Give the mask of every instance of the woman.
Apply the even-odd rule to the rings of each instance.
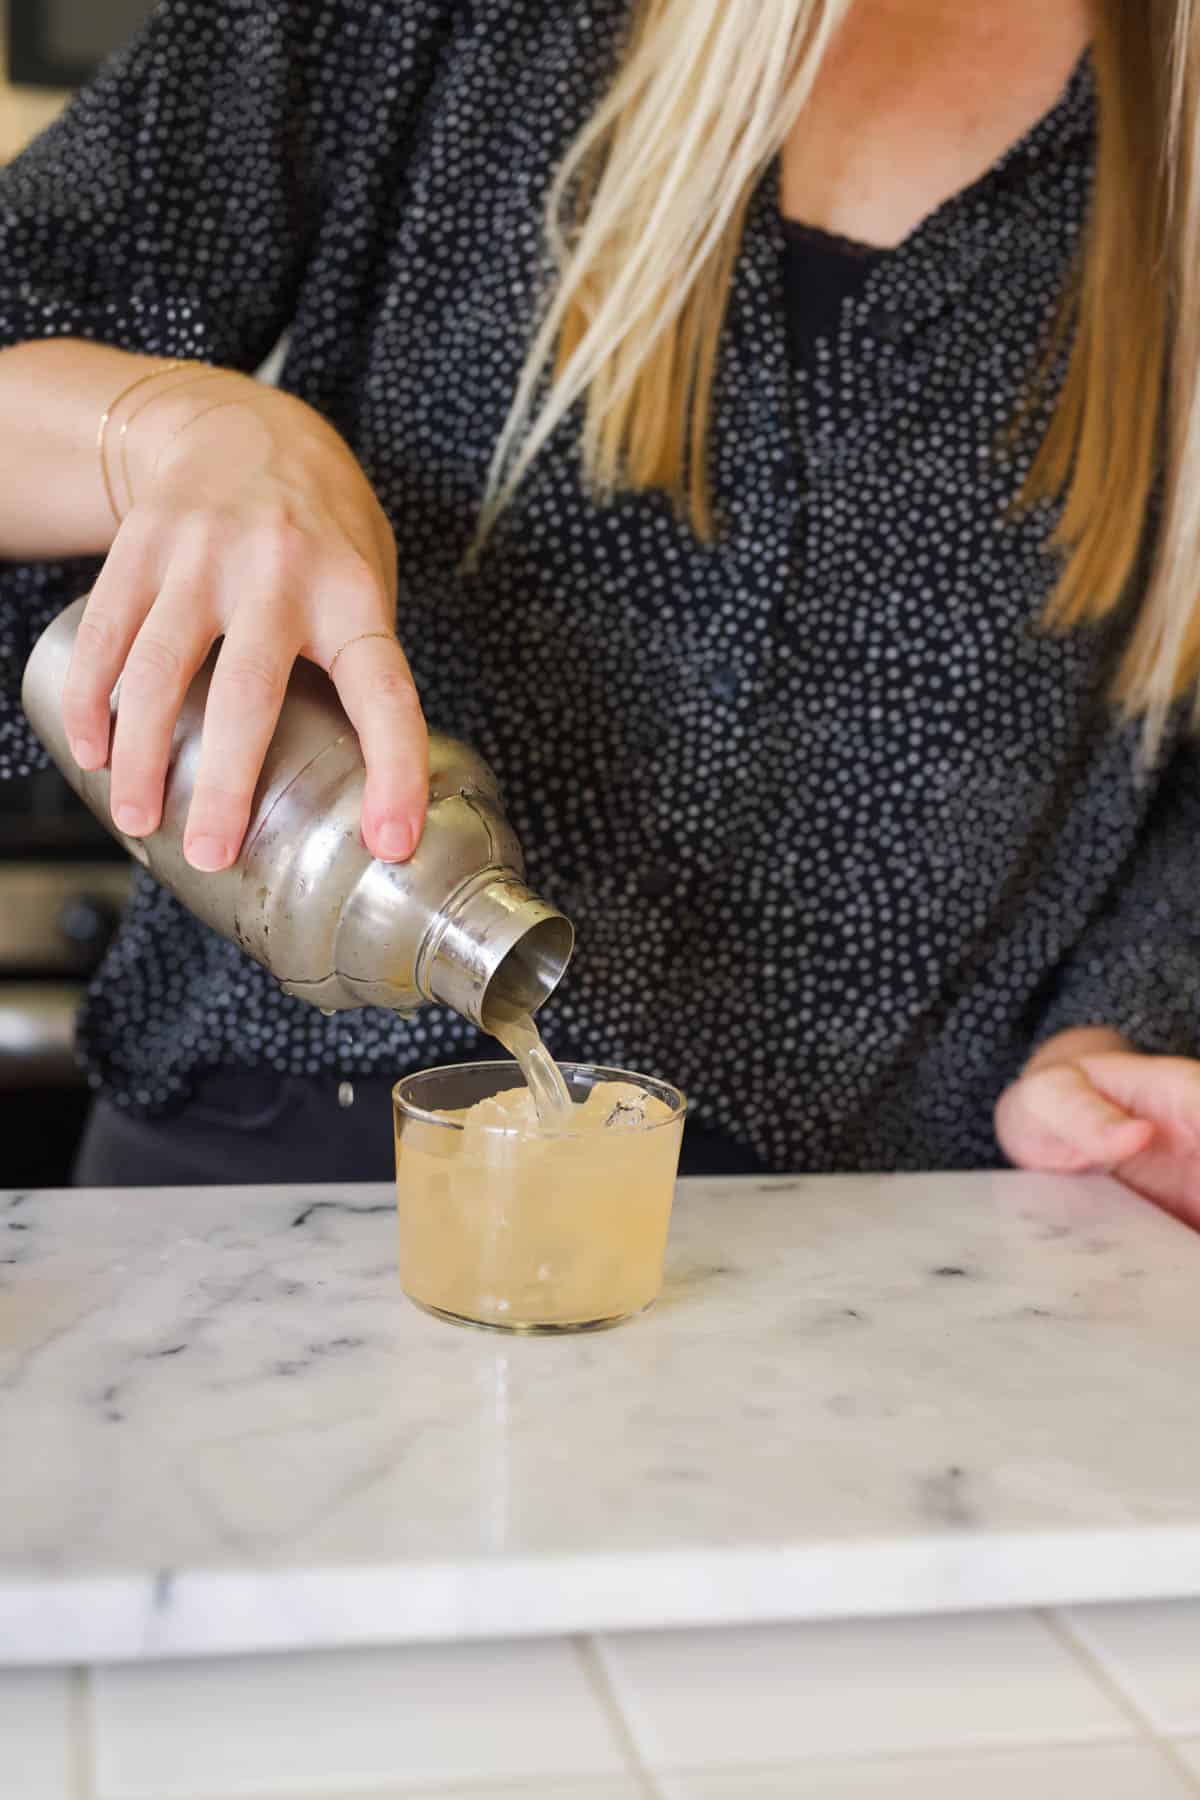
[[[1200,925],[1195,907],[1200,761],[1185,731],[1200,659],[1195,458],[1200,419],[1200,207],[1191,157],[1200,98],[1192,4],[1007,0],[327,0],[165,0],[138,42],[0,180],[0,541],[7,692],[0,756],[11,771],[37,756],[13,701],[25,649],[47,617],[95,578],[68,691],[68,728],[83,767],[112,758],[114,808],[131,834],[155,829],[172,722],[189,676],[223,634],[186,852],[199,869],[232,861],[292,658],[330,667],[368,759],[363,836],[379,857],[409,856],[424,816],[423,715],[478,745],[498,770],[537,885],[577,920],[580,950],[545,1025],[556,1053],[659,1070],[693,1094],[709,1167],[1106,1167],[1162,1205],[1200,1216]],[[145,1181],[386,1172],[386,1087],[404,1068],[471,1053],[474,1034],[453,1016],[322,1015],[276,992],[265,975],[145,879],[82,1018],[83,1053],[102,1098],[82,1165],[85,1179]],[[249,378],[285,327],[291,332],[280,394]],[[340,1081],[370,1102],[338,1116]],[[111,747],[105,696],[123,677]]]

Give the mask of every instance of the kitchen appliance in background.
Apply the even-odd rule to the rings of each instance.
[[[156,0],[7,0],[9,80],[21,86],[66,89],[81,86],[110,54],[124,45],[151,14]]]
[[[87,981],[106,951],[128,893],[132,868],[127,858],[54,770],[19,781],[0,782],[0,1186],[63,1185],[68,1179],[90,1098],[73,1056],[74,1018]]]

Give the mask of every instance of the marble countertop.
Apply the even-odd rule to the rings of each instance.
[[[1200,1593],[1200,1238],[1105,1180],[977,1174],[682,1182],[663,1298],[653,1312],[608,1334],[518,1341],[453,1328],[410,1307],[396,1285],[392,1194],[384,1186],[0,1194],[0,1663],[69,1662],[678,1624],[830,1617]]]

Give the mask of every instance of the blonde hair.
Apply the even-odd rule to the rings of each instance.
[[[583,402],[582,461],[588,480],[601,498],[621,489],[662,489],[676,498],[703,539],[713,534],[705,453],[718,344],[749,199],[795,123],[849,0],[638,0],[622,65],[608,93],[565,157],[547,201],[547,235],[558,273],[493,458],[479,531],[485,536],[547,441],[577,404]],[[1064,502],[1053,544],[1063,562],[1045,622],[1061,630],[1106,619],[1122,604],[1140,562],[1152,498],[1160,486],[1161,516],[1154,558],[1117,678],[1116,693],[1127,713],[1145,715],[1149,740],[1157,742],[1174,704],[1200,687],[1200,49],[1192,0],[1093,0],[1100,137],[1096,182],[1083,255],[1058,328],[1074,334],[1064,383],[1021,499]]]

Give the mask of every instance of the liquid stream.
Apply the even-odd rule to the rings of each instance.
[[[490,1031],[515,1059],[533,1098],[539,1122],[543,1129],[561,1129],[571,1121],[573,1105],[567,1085],[553,1058],[543,1043],[532,1016],[526,1013],[507,1012],[488,1021]]]

